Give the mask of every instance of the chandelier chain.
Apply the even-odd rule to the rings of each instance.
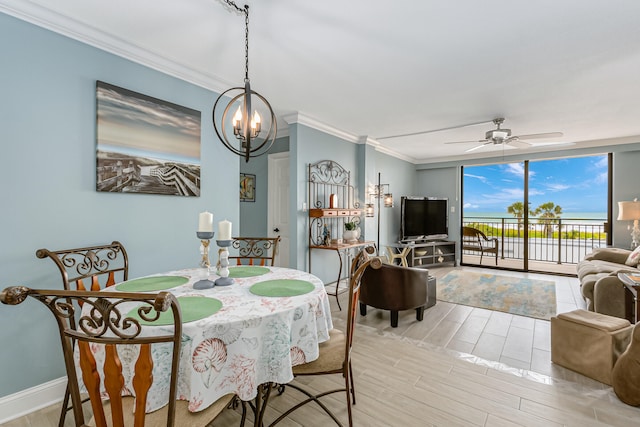
[[[248,54],[249,48],[249,6],[245,4],[244,14],[245,12],[245,82],[249,80],[248,74],[249,64],[249,58]]]
[[[245,83],[249,80],[248,74],[249,64],[248,54],[249,48],[249,42],[248,44],[249,36],[249,6],[245,4],[244,8],[240,8],[236,3],[231,0],[223,0],[226,4],[236,10],[236,11],[245,15]]]

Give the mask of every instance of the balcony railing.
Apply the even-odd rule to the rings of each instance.
[[[463,225],[479,229],[489,237],[497,237],[499,241],[499,256],[503,259],[524,259],[524,233],[528,231],[528,258],[532,261],[554,262],[560,264],[576,264],[595,248],[606,246],[606,219],[592,218],[566,218],[546,219],[535,217],[529,217],[529,225],[528,230],[524,229],[524,221],[513,217],[484,217],[464,216]],[[467,250],[462,252],[467,255]]]

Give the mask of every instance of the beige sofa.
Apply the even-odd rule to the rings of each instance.
[[[587,304],[588,310],[621,318],[625,318],[625,287],[617,277],[618,272],[631,272],[640,273],[638,266],[631,266],[624,264],[632,251],[618,248],[597,248],[577,264],[577,274],[580,281],[581,292]]]

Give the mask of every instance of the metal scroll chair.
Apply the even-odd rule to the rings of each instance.
[[[58,268],[62,277],[63,286],[65,290],[87,290],[98,291],[128,279],[128,256],[124,247],[119,241],[114,241],[110,244],[52,251],[44,248],[36,250],[36,256],[41,259],[50,258]],[[73,408],[69,406],[69,389],[67,386],[58,425],[63,427],[67,412]],[[71,318],[71,326],[75,327]]]
[[[194,414],[188,411],[188,401],[176,401],[178,372],[182,329],[182,320],[179,305],[175,297],[166,291],[156,294],[113,292],[36,290],[22,286],[8,287],[0,293],[0,302],[10,305],[16,305],[31,297],[43,303],[51,312],[56,320],[61,340],[76,426],[86,426],[74,358],[74,342],[78,349],[79,364],[82,379],[90,397],[93,417],[88,424],[98,426],[205,425],[211,421],[233,402],[235,395],[227,394],[203,411]],[[169,375],[168,405],[157,411],[146,414],[145,409],[148,393],[154,381],[151,344],[156,352],[159,346],[166,346],[172,357]],[[140,347],[133,370],[132,391],[135,397],[123,397],[122,392],[125,387],[119,352],[127,351],[119,348],[126,345]],[[152,324],[160,319],[160,313],[169,311],[172,315],[173,327],[158,328]],[[94,350],[104,348],[103,384],[97,367]],[[105,390],[109,397],[108,401],[102,401],[101,390]],[[71,320],[78,315],[77,327],[73,326]]]
[[[113,285],[122,281],[126,281],[128,277],[128,256],[124,247],[119,241],[114,241],[110,244],[97,246],[52,251],[44,248],[36,250],[36,257],[43,259],[49,257],[56,265],[61,273],[64,289],[71,290],[74,282],[76,290],[86,290],[85,280],[90,281],[89,290],[97,291]]]
[[[482,264],[482,258],[485,253],[491,253],[495,255],[495,262],[498,266],[498,239],[495,237],[489,238],[481,231],[475,228],[465,226],[462,230],[462,251],[474,251],[480,253],[480,264]]]
[[[229,256],[229,259],[235,259],[238,265],[249,265],[272,266],[274,265],[280,240],[280,236],[272,238],[270,237],[233,237],[232,247],[238,250],[237,255]]]
[[[285,389],[290,387],[304,394],[307,398],[289,409],[273,422],[271,426],[275,425],[294,411],[306,404],[312,402],[316,402],[334,421],[339,426],[343,425],[324,403],[319,399],[325,396],[336,393],[345,392],[348,416],[348,425],[353,426],[351,405],[356,403],[354,382],[351,363],[351,354],[358,302],[360,291],[360,280],[364,271],[370,264],[372,268],[380,268],[382,261],[376,257],[369,258],[368,254],[373,253],[373,248],[369,247],[359,252],[352,264],[352,271],[350,280],[346,332],[339,331],[334,328],[330,332],[330,340],[320,344],[320,353],[318,358],[314,361],[293,367],[294,381],[284,385]],[[295,383],[295,377],[329,374],[341,374],[344,379],[344,387],[314,394],[310,391]]]

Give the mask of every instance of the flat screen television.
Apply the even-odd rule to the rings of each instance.
[[[415,197],[403,196],[401,199],[401,230],[402,240],[427,240],[446,239],[448,236],[448,198],[424,197]]]

